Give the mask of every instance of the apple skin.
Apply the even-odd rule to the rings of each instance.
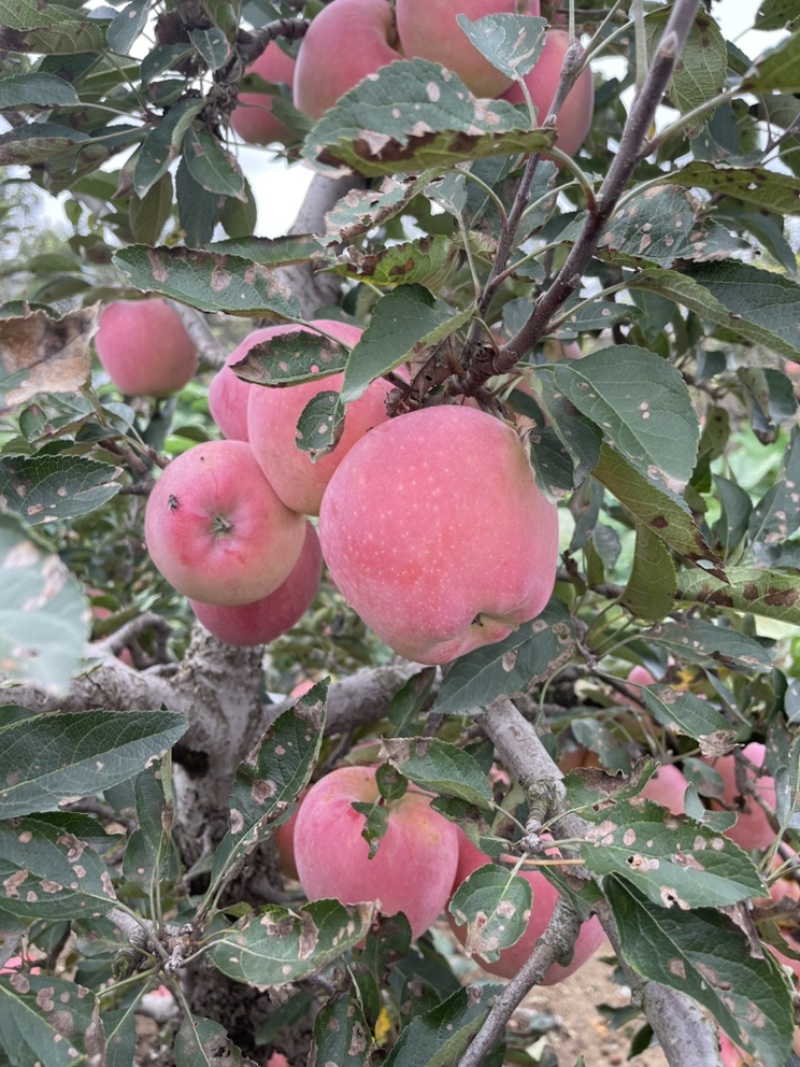
[[[734,807],[737,813],[737,823],[723,834],[746,851],[766,848],[774,842],[775,833],[761,807],[751,798],[746,798],[744,811]],[[726,804],[733,805],[738,792],[735,780],[735,757],[731,754],[707,761],[722,778],[724,785],[723,798]],[[774,781],[770,776],[762,775],[756,779],[756,789],[768,807],[775,811],[775,792]],[[744,747],[743,754],[754,766],[760,767],[764,764],[765,746],[758,742],[752,742]]]
[[[441,405],[404,414],[372,429],[351,449],[334,474],[323,497],[318,526],[323,553],[333,579],[347,601],[377,635],[401,656],[426,664],[441,664],[480,646],[502,640],[520,624],[539,615],[553,592],[558,552],[558,513],[537,489],[525,451],[511,427],[481,411],[465,406]]]
[[[648,781],[642,791],[641,796],[666,808],[673,814],[684,814],[684,795],[689,784],[682,772],[675,766],[671,764],[663,764]]]
[[[94,342],[98,359],[119,391],[126,396],[164,396],[180,390],[191,380],[197,368],[198,357],[196,347],[174,309],[162,298],[111,302],[101,310]]]
[[[526,3],[515,4],[514,0],[460,0],[456,3],[451,0],[397,0],[396,9],[398,33],[403,51],[408,58],[420,58],[439,63],[456,73],[472,93],[480,97],[496,97],[510,86],[510,79],[492,66],[471,43],[456,21],[456,16],[462,14],[474,21],[484,16],[508,13],[517,13],[538,16],[540,9],[539,0],[530,0]]]
[[[291,139],[290,133],[272,113],[272,96],[264,93],[252,92],[240,92],[238,102],[230,117],[230,125],[246,144],[265,145],[275,142],[285,142]],[[295,59],[284,52],[275,41],[271,41],[263,52],[245,72],[259,75],[267,83],[293,85]]]
[[[300,556],[305,536],[305,519],[285,507],[264,477],[247,443],[235,441],[211,441],[192,447],[172,461],[158,479],[147,501],[144,528],[146,545],[157,569],[180,593],[205,604],[250,604],[273,592],[285,581]]]
[[[577,153],[591,127],[594,105],[594,84],[591,70],[587,67],[580,74],[559,111],[556,121],[557,136],[554,146],[570,156]],[[557,89],[564,57],[570,43],[568,31],[555,29],[547,31],[545,44],[538,60],[524,79],[537,112],[537,122],[540,127],[547,115]],[[503,99],[515,104],[524,103],[524,96],[520,87],[515,83],[501,95]]]
[[[287,631],[295,624],[312,604],[320,582],[323,562],[317,534],[312,525],[307,523],[304,543],[299,558],[285,580],[275,591],[252,603],[237,605],[212,605],[190,599],[189,604],[199,622],[217,638],[229,644],[240,647],[250,647],[268,643]]]
[[[386,805],[388,825],[373,860],[368,858],[368,843],[360,836],[366,819],[352,808],[353,801],[374,802],[378,796],[374,767],[354,766],[335,769],[312,786],[300,805],[295,826],[294,849],[299,880],[309,900],[334,898],[346,904],[379,900],[382,913],[389,915],[402,911],[410,922],[412,938],[417,938],[437,919],[449,898],[458,861],[458,831],[455,825],[429,807],[430,797],[413,790]]]
[[[346,92],[367,76],[376,72],[379,68],[404,57],[393,45],[394,32],[392,8],[386,0],[333,0],[314,19],[302,40],[295,69],[293,96],[295,106],[316,121]]]
[[[538,871],[534,869],[517,872],[530,884],[533,896],[530,917],[525,931],[515,944],[501,951],[499,959],[489,963],[478,956],[473,957],[482,968],[492,974],[506,978],[513,978],[530,956],[537,941],[545,931],[559,897],[558,890]],[[548,969],[541,984],[552,985],[565,979],[587,961],[603,942],[605,935],[596,916],[592,917],[582,925],[574,946],[572,958],[567,966],[554,962]],[[459,846],[458,863],[453,893],[476,868],[492,862],[490,858],[474,846],[463,832],[458,830]],[[456,924],[452,916],[448,915],[451,927],[462,946],[466,940],[466,926]],[[555,855],[558,850],[549,850]]]

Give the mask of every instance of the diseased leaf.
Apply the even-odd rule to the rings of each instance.
[[[177,102],[168,110],[157,126],[148,133],[138,153],[133,175],[135,192],[140,198],[145,196],[148,191],[167,171],[179,154],[182,143],[195,118],[203,108],[203,100],[192,97],[188,97]]]
[[[642,635],[643,639],[654,642],[680,661],[686,661],[704,666],[713,667],[719,665],[749,672],[769,671],[772,667],[772,654],[756,640],[722,624],[691,617],[675,621],[667,621],[662,625],[653,627]]]
[[[138,828],[130,834],[123,859],[123,873],[126,880],[141,886],[148,899],[155,899],[152,894],[157,891],[159,883],[171,877],[176,878],[179,872],[170,832],[172,820],[172,805],[167,803],[162,782],[163,764],[150,766],[137,775],[134,784]]]
[[[399,174],[385,176],[377,188],[361,189],[351,189],[325,216],[325,235],[323,239],[326,244],[352,241],[399,214],[425,187],[435,171],[414,176]]]
[[[781,474],[772,487],[753,509],[749,522],[749,536],[752,541],[770,544],[784,542],[797,532],[800,521],[800,441],[800,431],[795,427],[783,458]]]
[[[728,59],[726,44],[715,19],[701,7],[698,11],[668,86],[668,95],[673,105],[684,114],[710,99],[724,88],[727,73]],[[644,21],[648,47],[651,54],[657,46],[669,18],[669,11],[659,10],[648,15]]]
[[[48,975],[34,975],[24,971],[18,971],[9,975],[0,975],[0,1048],[8,1055],[15,1066],[39,1064],[43,1067],[72,1067],[77,1063],[88,1063],[102,1055],[103,1039],[98,1007],[94,996],[89,990],[70,979]]]
[[[127,56],[131,48],[144,29],[151,5],[152,0],[131,0],[115,17],[108,28],[106,37],[109,49],[121,56]]]
[[[340,394],[327,390],[316,394],[305,406],[298,420],[294,442],[299,450],[309,452],[313,458],[328,453],[336,446],[343,432],[345,413]]]
[[[290,235],[276,238],[252,237],[227,239],[211,242],[207,247],[207,251],[225,256],[233,255],[265,266],[279,267],[318,259],[323,266],[327,261],[320,249],[318,238],[308,235]]]
[[[0,110],[9,109],[32,108],[75,105],[79,103],[79,98],[73,86],[63,79],[47,73],[28,73],[12,75],[4,78],[0,83]]]
[[[191,127],[187,130],[183,143],[183,158],[194,180],[205,190],[212,193],[236,198],[243,201],[246,199],[243,176],[239,166],[231,155],[223,149],[216,137],[208,130]]]
[[[799,17],[797,9],[793,0],[762,0],[755,18],[754,28],[760,30],[781,30],[785,28],[793,29],[792,21]]]
[[[675,599],[689,603],[696,603],[774,618],[793,625],[800,625],[800,576],[783,573],[770,572],[751,567],[730,567],[727,572],[728,582],[722,581],[710,573],[706,575],[696,572],[683,572],[678,575],[678,586]]]
[[[134,1061],[136,1046],[136,1024],[135,1013],[139,1003],[135,1000],[131,1000],[127,1007],[118,1009],[104,1011],[102,1019],[105,1036],[105,1067],[129,1067]]]
[[[339,341],[307,328],[299,329],[272,337],[253,345],[239,362],[231,365],[231,369],[241,380],[267,386],[291,385],[321,378],[344,370],[350,351],[348,347]]]
[[[795,29],[792,34],[782,39],[772,48],[763,52],[754,65],[754,72],[744,79],[740,89],[744,92],[754,91],[757,95],[772,91],[791,92],[800,92],[800,33]]]
[[[55,320],[39,309],[21,318],[14,317],[0,319],[0,413],[24,403],[40,393],[72,393],[82,388],[90,378],[92,356],[90,342],[96,331],[100,305],[95,303]]]
[[[546,19],[535,16],[502,13],[489,15],[472,21],[465,15],[456,15],[456,22],[472,44],[494,67],[509,78],[524,77],[532,68],[541,54],[545,41]],[[542,122],[546,116],[540,114],[537,119]]]
[[[495,864],[488,864],[476,869],[457,889],[448,906],[448,910],[459,926],[467,924],[465,950],[469,955],[476,954],[491,962],[498,959],[502,950],[516,943],[525,931],[532,903],[531,885],[528,881]]]
[[[105,41],[105,28],[100,20],[84,18],[72,8],[50,3],[43,5],[35,0],[0,0],[0,50],[5,51],[51,55],[69,55],[90,52],[102,52]]]
[[[327,1067],[334,1064],[338,1067],[370,1067],[372,1042],[370,1027],[364,1014],[360,998],[351,991],[335,994],[322,1005],[314,1019],[313,1044],[307,1067]]]
[[[496,997],[503,989],[503,985],[487,983],[469,986],[454,993],[424,1014],[415,1016],[402,1031],[386,1062],[385,1067],[418,1067],[422,1064],[438,1067],[458,1063],[483,1023]]]
[[[241,1052],[231,1041],[224,1027],[215,1021],[186,1014],[176,1037],[174,1049],[175,1059],[175,1067],[226,1067],[230,1064],[241,1063]]]
[[[640,696],[644,704],[653,714],[658,722],[674,733],[686,735],[701,741],[716,735],[730,737],[733,741],[733,732],[728,721],[709,701],[703,700],[691,693],[675,689],[669,686],[655,684],[641,687]]]
[[[89,514],[105,504],[119,492],[121,485],[116,479],[121,472],[108,464],[78,456],[39,453],[29,456],[8,456],[0,459],[0,506],[16,512],[30,524],[36,524],[68,520]]]
[[[383,739],[383,749],[391,764],[407,778],[424,789],[448,796],[458,797],[480,808],[488,808],[492,799],[492,792],[487,778],[474,758],[467,752],[456,745],[431,737]]]
[[[434,290],[443,284],[455,266],[461,251],[459,244],[451,238],[443,235],[427,235],[416,240],[376,248],[372,251],[363,252],[352,246],[347,249],[345,261],[340,260],[332,272],[345,277],[368,281],[375,285],[383,286],[416,283]]]
[[[758,166],[740,167],[725,166],[699,160],[693,160],[682,167],[664,176],[665,183],[706,189],[713,193],[727,196],[759,208],[784,215],[800,215],[800,178]]]

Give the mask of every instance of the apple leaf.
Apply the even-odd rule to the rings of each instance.
[[[474,21],[462,14],[456,15],[456,21],[471,43],[493,67],[509,78],[521,78],[529,72],[540,57],[545,41],[546,19],[537,16],[504,13],[485,16]],[[541,122],[546,116],[541,115],[537,117]]]
[[[314,1019],[312,1048],[308,1060],[309,1067],[326,1067],[334,1064],[338,1067],[369,1067],[371,1060],[372,1036],[360,998],[351,990],[334,994],[321,1006]]]
[[[144,768],[147,762],[177,741],[188,728],[184,716],[164,711],[141,711],[117,712],[94,710],[86,712],[44,714],[12,723],[1,730],[0,754],[0,818],[6,819],[41,811],[56,811],[62,803],[96,793],[131,778]]]
[[[765,1067],[783,1067],[790,1052],[793,1030],[791,999],[787,983],[776,960],[766,951],[761,958],[754,955],[745,935],[707,905],[691,911],[665,910],[649,901],[623,878],[612,876],[605,880],[606,895],[613,913],[625,961],[644,977],[689,995],[705,1008],[734,1042],[756,1056]]]
[[[51,157],[71,152],[79,144],[84,145],[92,139],[88,135],[55,123],[38,123],[28,126],[21,126],[0,135],[0,166],[23,165],[31,165],[49,160]],[[2,27],[0,27],[0,39],[2,39]]]
[[[126,880],[141,887],[150,900],[162,881],[178,878],[178,866],[171,836],[172,808],[166,801],[163,781],[167,768],[155,765],[147,768],[138,775],[133,783],[138,827],[129,836],[123,859],[123,874]]]
[[[79,104],[79,98],[73,86],[63,79],[47,73],[29,73],[6,76],[0,84],[0,110],[33,107],[35,108]]]
[[[347,907],[335,900],[316,900],[294,910],[277,906],[267,906],[214,941],[209,953],[210,959],[219,970],[230,978],[262,988],[283,985],[301,980],[333,962],[343,953],[357,946],[368,932],[375,905],[367,904]]]
[[[103,22],[96,19],[83,18],[69,7],[48,3],[45,8],[34,0],[0,0],[0,50],[19,53],[34,53],[48,55],[70,55],[89,52],[102,53],[105,45],[105,28]]]
[[[793,29],[792,21],[800,17],[794,0],[762,0],[755,18],[754,28],[758,30],[774,30]]]
[[[573,485],[580,485],[597,463],[600,455],[601,435],[597,427],[577,411],[556,385],[555,367],[545,367],[530,376],[530,384],[538,402],[545,411],[560,442],[573,461]],[[532,436],[531,453],[537,447]],[[543,432],[544,428],[540,426],[536,433]]]
[[[324,391],[315,395],[305,406],[298,420],[295,438],[296,448],[311,454],[312,458],[328,453],[335,447],[343,432],[345,412],[340,394],[333,391]]]
[[[265,386],[279,386],[292,385],[321,378],[344,370],[350,350],[346,345],[325,335],[299,328],[295,331],[272,337],[253,345],[239,362],[230,365],[233,372],[242,380]]]
[[[99,509],[119,492],[121,485],[116,479],[121,473],[120,469],[105,463],[73,455],[47,453],[41,451],[33,455],[9,456],[0,459],[0,499],[11,511],[15,511],[31,525],[75,519]]]
[[[734,844],[705,827],[679,816],[664,816],[664,809],[648,801],[628,802],[616,799],[612,807],[605,806],[598,812],[584,811],[584,816],[598,822],[587,834],[586,843],[581,848],[581,857],[591,873],[604,878],[613,872],[633,883],[654,903],[679,909],[727,906],[751,896],[763,896],[765,892],[762,881],[749,856]]]
[[[652,628],[642,634],[643,639],[660,646],[680,661],[687,661],[707,667],[723,666],[749,672],[762,672],[772,670],[772,654],[756,640],[727,626],[694,617],[675,621],[668,621]]]
[[[131,998],[126,1007],[103,1012],[103,1028],[105,1036],[105,1056],[104,1067],[128,1067],[135,1062],[135,1056],[137,1040],[136,1027],[136,1013],[139,1006],[139,1000]]]
[[[740,544],[747,531],[753,507],[749,494],[735,482],[715,475],[713,481],[720,505],[720,516],[713,526],[714,533],[726,553],[730,552]]]
[[[218,140],[208,130],[191,127],[187,130],[183,143],[183,157],[192,176],[199,185],[208,192],[229,197],[234,197],[242,201],[246,200],[243,175],[239,166],[231,155],[222,148]]]
[[[302,696],[294,707],[284,712],[275,720],[258,746],[239,767],[230,800],[230,828],[213,853],[212,880],[216,882],[223,873],[248,855],[260,841],[271,836],[275,829],[289,818],[298,795],[308,782],[319,754],[325,720],[327,683],[319,683]]]
[[[437,675],[437,668],[427,666],[415,674],[393,695],[385,715],[394,729],[395,736],[403,736],[419,732],[418,717],[428,703]]]
[[[368,281],[377,286],[417,283],[435,290],[442,286],[454,268],[461,251],[460,243],[445,235],[426,235],[415,240],[363,251],[351,246],[347,251],[345,261],[340,260],[331,272],[348,278]]]
[[[94,305],[68,313],[60,319],[53,319],[40,309],[24,316],[0,319],[0,413],[26,402],[40,393],[72,393],[81,389],[90,379],[92,355],[90,341],[96,331],[100,305]]]
[[[407,778],[427,790],[448,796],[455,796],[483,809],[488,809],[492,802],[492,791],[486,776],[473,756],[456,745],[431,737],[383,739],[382,745],[389,762]]]
[[[173,104],[158,124],[146,137],[137,154],[133,175],[134,191],[141,199],[169,168],[180,151],[184,138],[203,106],[203,101],[194,97],[187,97]]]
[[[664,183],[680,185],[689,188],[703,188],[715,194],[734,198],[757,208],[785,216],[800,214],[800,178],[758,166],[742,167],[732,167],[699,160],[693,160],[684,166],[664,176]]]
[[[748,532],[751,541],[755,542],[776,543],[785,541],[796,532],[800,523],[800,496],[797,487],[800,482],[800,433],[795,425],[783,458],[781,474],[772,487],[757,504],[750,515]]]
[[[529,119],[506,100],[477,100],[454,73],[437,64],[418,59],[394,61],[368,76],[341,97],[335,106],[328,110],[307,136],[302,155],[316,165],[335,169],[348,168],[370,178],[432,168],[450,168],[459,162],[470,162],[491,156],[546,150],[555,140],[555,130],[529,129]]]
[[[13,1065],[39,1064],[43,1067],[69,1067],[74,1064],[102,1058],[102,1034],[98,1007],[93,993],[73,980],[49,975],[33,975],[22,970],[0,976],[0,1047]]]
[[[498,697],[527,691],[531,686],[548,678],[568,662],[572,654],[574,643],[574,633],[568,612],[562,602],[554,598],[537,618],[524,624],[502,641],[480,647],[454,661],[443,680],[433,709],[440,714],[458,714],[475,713]]]
[[[231,1041],[224,1027],[216,1021],[187,1014],[183,1019],[181,1026],[175,1038],[174,1053],[175,1067],[213,1067],[241,1063],[241,1052]]]
[[[326,231],[323,240],[327,245],[353,241],[402,212],[414,197],[424,191],[435,171],[412,176],[403,174],[387,175],[377,188],[361,189],[351,189],[325,216]]]
[[[121,56],[127,56],[134,43],[143,31],[153,0],[131,0],[113,19],[107,30],[106,39],[110,50]]]
[[[476,954],[491,962],[498,960],[502,950],[516,943],[525,931],[532,903],[531,885],[527,880],[496,864],[486,864],[472,872],[461,884],[450,901],[448,909],[459,926],[467,924],[465,950],[469,955]]]
[[[640,696],[642,701],[660,723],[673,733],[686,735],[702,742],[706,739],[713,739],[715,734],[733,739],[735,735],[730,723],[710,702],[686,691],[682,691],[666,685],[653,684],[641,687]]]
[[[754,92],[759,95],[774,91],[791,93],[800,92],[800,35],[795,28],[793,33],[779,41],[775,47],[762,53],[754,65],[754,72],[745,77],[740,87],[743,92]],[[796,9],[792,8],[791,15],[797,17]]]
[[[684,114],[706,102],[725,88],[728,64],[728,55],[725,41],[716,20],[700,7],[681,51],[681,60],[676,65],[667,90],[671,104]],[[668,21],[669,12],[660,10],[648,15],[645,20],[648,53],[652,54],[661,38]]]
[[[171,248],[160,246],[154,249],[141,245],[131,245],[117,252],[113,258],[122,275],[135,287],[147,292],[154,292],[208,312],[222,312],[249,317],[256,315],[293,319],[300,319],[300,311],[290,291],[268,267],[234,255],[224,255],[179,247]]]
[[[430,1067],[434,1065],[457,1064],[482,1025],[495,999],[504,988],[501,984],[481,983],[458,990],[426,1013],[416,1016],[401,1032],[385,1063],[385,1067]]]
[[[720,608],[772,618],[794,625],[800,625],[800,576],[761,570],[753,567],[728,568],[728,581],[721,581],[712,575],[695,572],[683,572],[678,575],[677,599],[686,603],[705,604]]]
[[[671,612],[676,585],[676,574],[670,553],[662,540],[648,526],[637,524],[635,551],[628,581],[620,599],[632,614],[644,620],[651,621],[659,620]]]
[[[358,987],[365,1014],[374,1026],[383,1011],[383,991],[388,988],[391,973],[395,965],[408,956],[411,942],[411,930],[406,916],[400,912],[390,916],[378,914],[373,921],[361,952],[351,965]]]
[[[207,251],[225,256],[232,255],[266,266],[277,267],[306,262],[315,259],[327,262],[320,248],[318,238],[312,235],[289,235],[275,238],[255,237],[231,238],[210,242],[207,246]]]

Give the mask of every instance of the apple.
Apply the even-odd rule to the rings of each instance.
[[[383,913],[390,915],[402,911],[410,922],[412,938],[418,938],[442,912],[451,892],[458,861],[458,831],[455,825],[430,808],[430,797],[410,789],[400,799],[385,803],[388,826],[371,860],[366,840],[361,836],[366,817],[352,809],[353,802],[375,803],[379,797],[374,767],[352,766],[334,770],[311,786],[298,811],[294,837],[295,858],[300,882],[309,900],[334,898],[345,904],[375,901]]]
[[[539,0],[529,0],[517,3],[513,0],[460,0],[456,3],[451,0],[396,0],[397,27],[402,49],[409,58],[420,58],[440,63],[457,74],[472,93],[480,97],[496,97],[509,87],[510,79],[492,66],[471,43],[456,21],[456,16],[462,14],[474,21],[484,16],[507,13],[520,13],[538,17],[540,9]]]
[[[722,778],[724,786],[723,801],[737,813],[737,822],[724,834],[746,851],[768,847],[774,842],[776,834],[763,810],[753,797],[744,797],[744,807],[740,807],[736,799],[740,795],[735,779],[735,758],[733,753],[707,761]],[[755,778],[755,788],[770,810],[775,811],[775,789],[773,779],[765,774]],[[764,765],[765,746],[758,742],[751,742],[743,748],[743,756],[759,769]],[[748,771],[748,777],[753,778],[752,773]]]
[[[553,591],[558,553],[558,512],[536,486],[525,449],[511,427],[474,407],[442,405],[406,413],[375,427],[352,447],[332,476],[321,502],[319,530],[323,553],[333,579],[349,604],[381,639],[403,657],[427,664],[441,664],[480,646],[500,640],[542,611]]]
[[[663,764],[647,782],[640,795],[666,808],[673,814],[684,814],[684,798],[688,783],[682,772],[675,766],[671,764]]]
[[[591,126],[594,104],[594,83],[590,68],[586,67],[578,77],[557,115],[555,147],[569,155],[577,153]],[[554,29],[547,32],[545,44],[539,58],[524,80],[537,111],[537,121],[540,126],[544,122],[556,92],[565,54],[570,44],[568,31]],[[501,97],[515,105],[524,102],[524,95],[519,85],[514,83]]]
[[[292,570],[280,586],[267,596],[252,603],[237,605],[222,605],[206,604],[190,598],[189,603],[198,621],[217,638],[233,646],[248,647],[268,643],[294,626],[314,600],[322,573],[322,557],[316,530],[307,522],[304,544],[299,557]]]
[[[197,367],[197,349],[175,310],[163,298],[116,301],[105,306],[100,313],[94,344],[99,361],[119,391],[127,396],[163,396],[181,389],[192,379]]]
[[[501,951],[498,959],[492,963],[476,956],[476,962],[490,974],[512,979],[531,955],[536,943],[547,927],[553,910],[559,898],[558,890],[537,870],[531,869],[518,872],[531,885],[532,901],[530,916],[524,932],[516,943]],[[571,961],[567,964],[553,963],[544,976],[542,984],[551,985],[564,980],[590,958],[603,942],[605,935],[596,916],[582,924],[574,947]],[[453,893],[474,870],[493,861],[471,843],[466,834],[458,830],[458,864],[453,889]],[[462,945],[466,942],[466,925],[457,925],[452,916],[448,916],[451,927]],[[549,849],[547,855],[558,855],[558,849]]]
[[[340,390],[344,374],[338,373],[292,386],[280,387],[255,387],[249,393],[247,419],[250,445],[264,473],[283,502],[292,509],[306,515],[318,515],[323,494],[332,475],[352,446],[371,428],[387,420],[385,399],[392,386],[382,378],[374,381],[358,399],[347,405],[342,436],[332,451],[315,459],[308,452],[296,447],[297,423],[306,405],[320,392]],[[312,324],[319,326],[350,346],[355,345],[363,332],[360,328],[335,321],[314,320]]]
[[[295,69],[293,95],[295,106],[316,121],[346,92],[367,76],[376,72],[379,68],[403,57],[395,46],[396,39],[391,5],[386,0],[332,0],[314,19],[301,42]]]
[[[299,558],[306,534],[304,518],[285,507],[265,478],[247,443],[236,441],[211,441],[192,447],[172,461],[157,480],[146,505],[144,528],[146,545],[157,569],[181,594],[204,603],[225,605],[253,603],[277,589],[286,579]]]
[[[230,117],[230,125],[245,143],[259,145],[289,141],[292,137],[283,125],[272,113],[272,96],[265,93],[255,92],[240,92],[237,105]],[[258,75],[267,83],[292,85],[294,76],[295,60],[281,49],[276,41],[270,41],[262,54],[245,71]]]

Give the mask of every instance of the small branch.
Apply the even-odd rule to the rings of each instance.
[[[249,67],[263,53],[270,42],[281,37],[289,41],[298,40],[305,36],[311,21],[301,17],[274,20],[255,31],[241,33],[237,46],[237,50],[244,65]]]
[[[195,346],[197,350],[201,366],[216,369],[222,368],[230,351],[215,338],[209,326],[206,316],[196,309],[175,301],[169,301],[170,305],[177,314]]]

